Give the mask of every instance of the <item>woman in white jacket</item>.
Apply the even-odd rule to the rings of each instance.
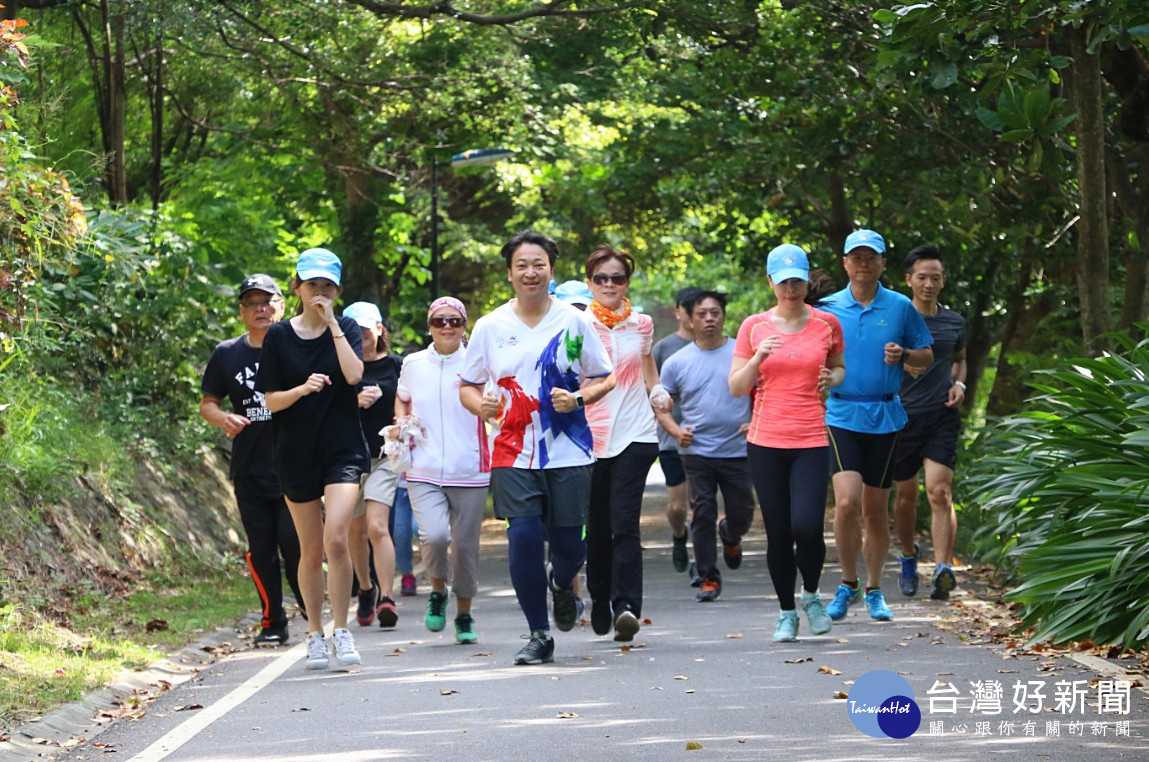
[[[396,416],[411,415],[420,419],[426,431],[426,441],[413,447],[407,477],[410,500],[418,523],[422,554],[432,586],[425,621],[428,630],[439,632],[446,626],[447,578],[450,570],[456,599],[455,639],[462,644],[477,642],[471,610],[472,600],[477,591],[480,533],[490,477],[490,468],[486,433],[482,421],[463,407],[459,397],[459,374],[464,366],[466,348],[463,344],[466,327],[466,311],[463,303],[452,297],[442,297],[433,302],[428,311],[428,324],[433,343],[428,349],[406,356],[399,379],[396,404]]]

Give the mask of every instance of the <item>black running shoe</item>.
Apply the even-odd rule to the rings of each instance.
[[[673,537],[672,558],[673,567],[675,571],[681,573],[687,570],[689,563],[689,554],[687,545],[688,539],[688,535],[685,531],[681,537]]]
[[[274,625],[262,629],[259,634],[255,637],[254,642],[257,646],[275,647],[283,645],[287,643],[289,638],[286,624],[281,625]]]
[[[592,600],[591,618],[591,622],[593,630],[597,635],[606,635],[611,631],[612,623],[612,615],[611,606],[608,601]]]
[[[366,591],[360,591],[357,595],[358,600],[356,620],[359,625],[365,627],[371,625],[374,620],[377,607],[379,603],[379,588],[375,586]]]
[[[730,542],[726,537],[727,522],[724,517],[718,524],[718,531],[723,547],[723,557],[726,564],[729,569],[734,570],[739,568],[742,562],[742,550],[740,545],[740,541]]]
[[[578,603],[572,587],[561,588],[556,585],[552,573],[548,577],[553,599],[553,613],[555,625],[560,631],[567,632],[573,629],[578,619]]]
[[[542,630],[535,630],[528,636],[522,636],[528,639],[528,643],[516,654],[514,662],[517,665],[527,665],[553,662],[554,642],[547,632]]]
[[[636,615],[629,609],[623,609],[616,618],[614,623],[615,631],[614,640],[618,642],[631,642],[640,629],[640,624]]]

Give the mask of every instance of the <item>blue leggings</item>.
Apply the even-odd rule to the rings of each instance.
[[[542,517],[516,517],[508,519],[507,531],[510,576],[517,598],[531,630],[550,630],[547,606],[547,581],[545,561],[544,541],[549,540],[551,562],[556,585],[569,588],[582,565],[586,550],[582,527],[550,527],[544,532]]]
[[[797,572],[801,571],[804,589],[811,593],[817,591],[826,556],[824,536],[825,508],[828,488],[829,447],[791,449],[772,448],[747,444],[749,467],[761,509],[767,536],[767,563],[782,611],[795,610],[795,588]]]

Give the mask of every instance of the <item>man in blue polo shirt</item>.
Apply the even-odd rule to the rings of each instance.
[[[843,264],[851,283],[826,299],[824,308],[839,318],[845,341],[846,378],[828,399],[826,420],[832,449],[832,481],[835,497],[834,533],[844,576],[827,611],[834,621],[844,618],[850,605],[861,597],[856,567],[858,555],[863,552],[867,573],[865,599],[871,618],[883,621],[894,618],[880,589],[881,572],[886,561],[890,542],[888,510],[894,452],[899,431],[906,425],[907,417],[898,397],[904,366],[924,367],[932,363],[932,338],[922,318],[908,298],[882,286],[879,280],[885,269],[885,240],[877,232],[861,229],[850,234],[845,241]]]

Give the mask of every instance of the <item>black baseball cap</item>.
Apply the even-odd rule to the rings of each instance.
[[[262,273],[256,273],[245,278],[241,283],[238,290],[238,297],[240,298],[249,291],[254,290],[258,290],[266,292],[273,295],[282,296],[282,292],[279,286],[274,279],[267,275]]]

